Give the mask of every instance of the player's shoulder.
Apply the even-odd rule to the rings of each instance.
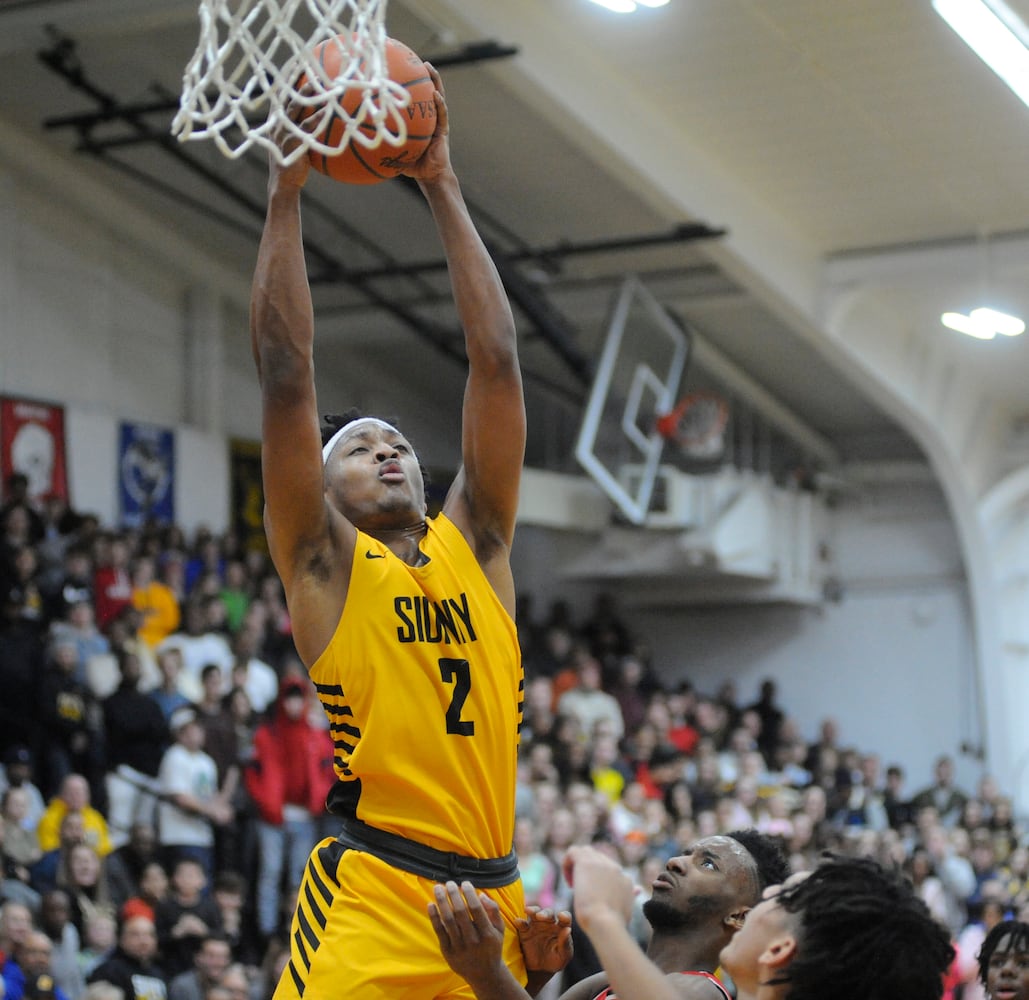
[[[724,985],[715,977],[709,973],[688,971],[669,974],[668,978],[679,996],[691,1000],[731,1000],[731,995]]]

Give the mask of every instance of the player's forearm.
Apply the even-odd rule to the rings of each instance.
[[[677,994],[662,971],[650,961],[630,934],[620,914],[613,910],[598,907],[594,913],[584,914],[577,910],[583,929],[589,938],[608,977],[612,992],[621,1000],[678,1000]]]
[[[488,970],[477,970],[473,976],[467,977],[466,981],[472,988],[478,1000],[532,1000],[533,995],[527,992],[518,982],[507,967],[502,963]]]
[[[509,302],[497,269],[470,216],[456,177],[451,171],[432,182],[421,185],[435,220],[447,260],[454,299],[465,335],[469,359],[472,364],[515,366],[515,325]]]
[[[539,993],[550,981],[553,977],[555,973],[544,971],[528,971],[528,980],[524,991],[531,997],[535,998]]]
[[[252,285],[250,322],[253,354],[262,385],[268,379],[309,378],[314,328],[313,309],[307,275],[302,238],[299,187],[277,185],[274,181],[269,185],[269,202]]]

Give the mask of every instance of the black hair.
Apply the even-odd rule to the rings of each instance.
[[[320,432],[323,448],[339,430],[347,424],[359,419],[368,418],[381,420],[400,430],[396,418],[388,417],[380,417],[370,414],[364,414],[357,407],[353,407],[340,414],[323,414]],[[428,470],[419,460],[419,467],[421,471],[424,485],[428,487],[430,480]]]
[[[1029,923],[1016,920],[1006,920],[999,923],[993,927],[985,937],[978,956],[979,970],[979,978],[985,987],[991,959],[1004,938],[1010,935],[1006,951],[1020,950],[1029,951]]]
[[[788,1000],[823,1000],[828,987],[836,1000],[940,1000],[943,977],[955,956],[946,929],[932,917],[927,907],[900,873],[887,869],[871,859],[828,856],[803,880],[781,892],[775,899],[792,916],[799,940],[796,954],[776,984],[789,984]]]
[[[348,423],[368,415],[364,414],[357,408],[351,408],[340,414],[324,414],[322,418],[321,433],[322,446],[326,445],[335,433]],[[386,421],[396,426],[392,420]]]
[[[726,834],[744,847],[754,860],[758,879],[758,884],[755,902],[759,901],[762,893],[768,886],[782,884],[791,873],[790,865],[779,838],[760,833],[756,829],[751,828],[732,831]]]

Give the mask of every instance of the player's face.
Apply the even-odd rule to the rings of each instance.
[[[727,915],[734,908],[744,908],[750,905],[756,877],[753,860],[748,852],[734,839],[723,836],[714,836],[697,841],[681,855],[671,858],[652,884],[652,899],[683,914],[707,915],[718,912]]]
[[[1024,942],[1012,949],[1012,937],[1009,933],[1001,939],[991,957],[987,969],[986,987],[988,995],[994,1000],[1029,1000],[1029,951]]]
[[[358,528],[393,527],[397,519],[420,518],[425,514],[424,484],[421,469],[413,449],[404,436],[384,424],[364,422],[351,433],[346,434],[336,443],[326,468],[328,493],[338,508]]]

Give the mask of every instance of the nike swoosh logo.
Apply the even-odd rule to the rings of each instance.
[[[384,554],[380,554],[374,553],[370,550],[365,552],[365,557],[368,559],[380,559],[385,558]]]

